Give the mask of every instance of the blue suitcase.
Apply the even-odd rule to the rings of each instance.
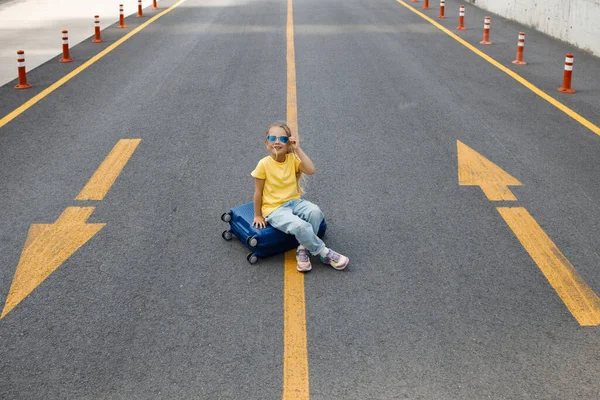
[[[261,258],[280,253],[295,248],[299,245],[294,236],[285,233],[274,228],[269,223],[265,229],[252,227],[252,223],[254,219],[254,208],[253,201],[245,204],[232,208],[221,216],[222,221],[229,223],[230,227],[222,233],[222,237],[226,240],[231,240],[235,235],[251,252],[247,255],[247,259],[250,264],[255,264],[261,256]],[[319,229],[318,236],[322,238],[324,236],[327,226],[324,218]]]

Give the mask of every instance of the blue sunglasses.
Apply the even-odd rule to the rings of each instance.
[[[279,136],[279,137],[272,135],[268,135],[267,138],[268,142],[272,143],[276,142],[277,138],[279,138],[279,140],[282,144],[286,144],[288,142],[289,138],[288,136]]]

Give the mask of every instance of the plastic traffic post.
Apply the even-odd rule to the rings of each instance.
[[[64,63],[71,62],[73,61],[70,57],[69,43],[68,38],[68,31],[63,29],[62,34],[62,43],[63,55],[59,62]]]
[[[98,15],[97,15],[93,18],[95,18],[95,36],[92,42],[95,43],[100,43],[104,41],[101,39],[100,24],[100,20]]]
[[[125,26],[124,15],[124,8],[123,4],[119,4],[120,10],[119,23],[121,24],[117,27],[120,28],[127,28],[126,24]]]
[[[480,44],[489,45],[493,43],[489,40],[490,32],[491,18],[487,16],[486,16],[484,20],[484,26],[483,39],[480,43]]]
[[[460,30],[466,30],[465,26],[464,28],[464,23],[465,7],[464,5],[460,5],[459,14],[459,24],[457,28],[455,29]]]
[[[524,52],[525,34],[524,32],[520,32],[519,34],[517,46],[516,61],[515,59],[512,63],[514,64],[521,65],[526,65],[526,63],[523,58]]]
[[[573,66],[574,59],[574,55],[569,53],[570,54],[566,54],[565,65],[564,69],[563,84],[557,91],[570,94],[577,92],[571,88],[571,82]]]
[[[136,17],[141,18],[139,17],[144,17],[142,10],[142,0],[138,0],[138,12]]]
[[[438,17],[438,18],[443,19],[445,19],[445,0],[440,0],[440,13]]]
[[[17,89],[24,89],[32,87],[27,81],[24,51],[22,50],[18,50],[17,53],[18,78],[18,84],[14,87]]]

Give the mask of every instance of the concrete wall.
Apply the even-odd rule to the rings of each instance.
[[[499,15],[513,20],[570,43],[595,55],[600,57],[600,0],[468,0],[471,4]]]

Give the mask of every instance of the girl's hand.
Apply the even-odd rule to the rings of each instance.
[[[291,136],[289,139],[290,142],[292,146],[293,150],[296,150],[300,148],[299,139],[299,137],[295,136]]]
[[[263,216],[255,216],[252,225],[252,227],[262,228],[266,228],[266,222]]]

